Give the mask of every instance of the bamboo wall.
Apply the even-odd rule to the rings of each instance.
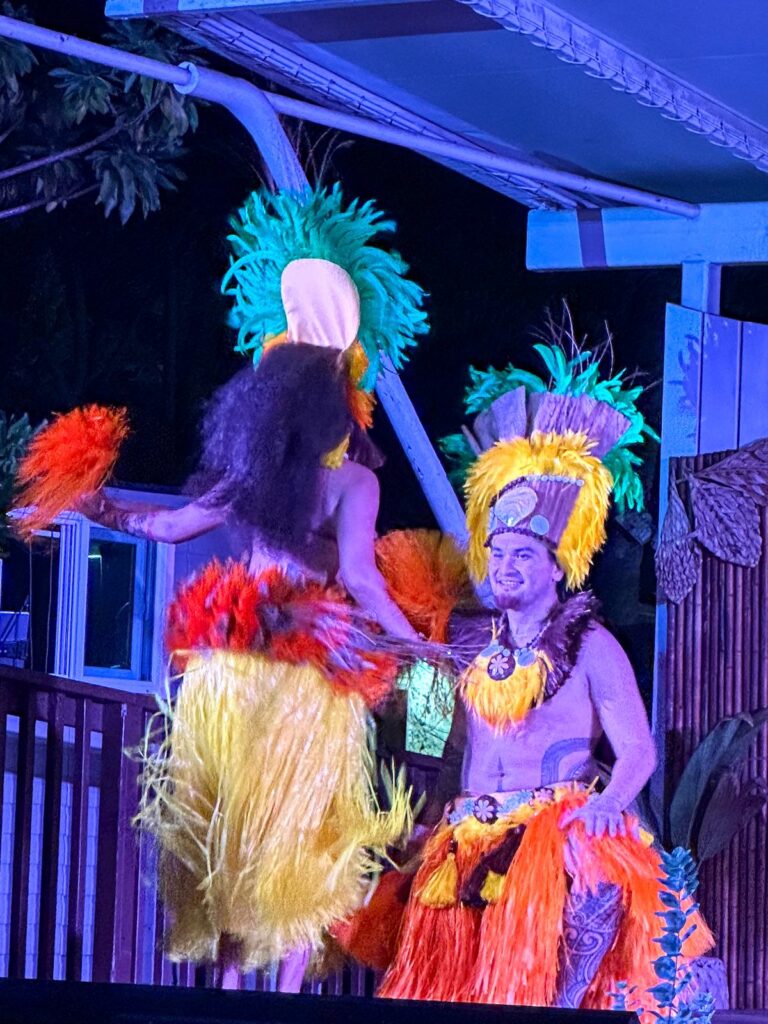
[[[699,581],[689,596],[679,605],[668,604],[665,700],[667,729],[666,786],[669,795],[696,745],[722,718],[768,705],[768,509],[761,509],[763,551],[760,563],[752,570],[728,564],[705,552]],[[753,1009],[768,1007],[768,825],[763,814],[737,835],[727,850],[702,866],[700,899],[707,918],[718,938],[718,952],[727,965],[732,1008]],[[747,775],[768,779],[768,727],[762,731],[750,754]],[[674,475],[703,468],[721,456],[704,455],[671,460]]]

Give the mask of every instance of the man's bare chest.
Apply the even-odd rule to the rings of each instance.
[[[593,750],[602,733],[599,720],[590,697],[588,682],[578,666],[562,688],[549,700],[529,712],[523,722],[502,732],[496,730],[469,708],[467,712],[467,742],[464,759],[464,787],[466,791],[487,790],[492,784],[503,790],[551,783],[581,776],[591,764]]]

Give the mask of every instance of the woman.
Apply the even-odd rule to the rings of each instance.
[[[235,972],[290,958],[280,988],[298,989],[310,952],[321,949],[327,929],[361,905],[378,856],[410,830],[412,816],[402,782],[390,786],[390,812],[377,808],[370,710],[390,696],[397,671],[396,649],[417,636],[389,595],[373,558],[378,496],[373,450],[362,429],[370,423],[370,399],[359,385],[373,386],[381,353],[397,363],[426,325],[420,287],[405,279],[401,257],[368,244],[373,235],[394,228],[368,203],[343,206],[339,188],[294,196],[254,193],[233,222],[233,259],[223,288],[235,298],[232,318],[241,351],[253,353],[257,368],[245,368],[215,394],[203,419],[201,464],[190,482],[192,502],[177,510],[151,509],[110,501],[99,487],[112,465],[126,428],[120,410],[78,409],[39,436],[22,475],[25,505],[35,507],[27,532],[75,496],[80,511],[101,525],[164,543],[180,543],[226,524],[242,537],[243,561],[222,566],[215,562],[181,588],[170,610],[165,642],[183,676],[176,699],[163,708],[145,743],[140,823],[159,843],[161,891],[172,922],[167,948],[172,959],[226,961],[225,984],[233,984]]]
[[[170,957],[194,960],[224,958],[226,985],[236,983],[236,970],[285,958],[279,982],[282,991],[298,990],[311,951],[320,947],[325,930],[361,901],[371,863],[369,852],[396,842],[411,822],[402,792],[395,798],[399,809],[388,817],[378,813],[373,795],[369,708],[387,697],[394,679],[390,659],[363,674],[354,649],[337,651],[346,668],[366,680],[367,691],[335,687],[322,671],[276,657],[269,650],[233,651],[226,641],[211,648],[198,637],[173,711],[168,712],[160,754],[147,754],[141,823],[158,838],[162,852],[162,891],[173,922],[168,944]],[[179,510],[136,510],[111,501],[101,492],[81,503],[80,510],[101,525],[159,542],[180,543],[226,524],[240,533],[249,577],[265,587],[275,570],[301,595],[309,583],[323,605],[321,617],[347,619],[343,597],[323,588],[339,584],[356,605],[390,635],[412,641],[417,635],[390,596],[375,563],[374,541],[380,489],[369,465],[376,454],[349,412],[345,371],[336,350],[309,345],[285,343],[267,352],[256,369],[244,368],[214,395],[203,421],[203,457],[190,485],[200,496]],[[212,574],[199,605],[242,583],[234,567]],[[183,591],[171,610],[170,647],[177,651],[189,611]],[[317,617],[297,631],[303,636],[317,635]],[[282,793],[279,809],[269,794]],[[237,737],[224,734],[239,722]]]

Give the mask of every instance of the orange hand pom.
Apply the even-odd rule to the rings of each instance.
[[[24,540],[30,540],[35,531],[51,524],[60,513],[74,507],[80,498],[99,489],[110,475],[118,458],[120,446],[129,432],[126,409],[105,407],[93,404],[59,416],[33,438],[19,468],[15,507],[30,509],[15,527]]]
[[[450,616],[469,588],[468,576],[463,557],[450,537],[441,535],[438,531],[422,530],[402,530],[390,532],[376,541],[376,557],[378,567],[385,579],[389,593],[415,629],[435,642],[446,642]]]

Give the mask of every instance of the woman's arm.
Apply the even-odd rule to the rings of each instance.
[[[77,510],[94,522],[107,528],[150,540],[168,543],[179,543],[193,539],[216,528],[225,522],[225,509],[207,506],[201,501],[194,502],[177,509],[143,507],[131,502],[116,502],[106,496],[102,490],[81,500]]]
[[[360,607],[371,616],[389,633],[408,640],[418,639],[418,635],[396,604],[388,595],[384,579],[376,566],[374,545],[375,527],[379,506],[379,485],[375,476],[369,469],[349,463],[351,469],[348,485],[343,489],[336,512],[337,538],[340,580]]]

